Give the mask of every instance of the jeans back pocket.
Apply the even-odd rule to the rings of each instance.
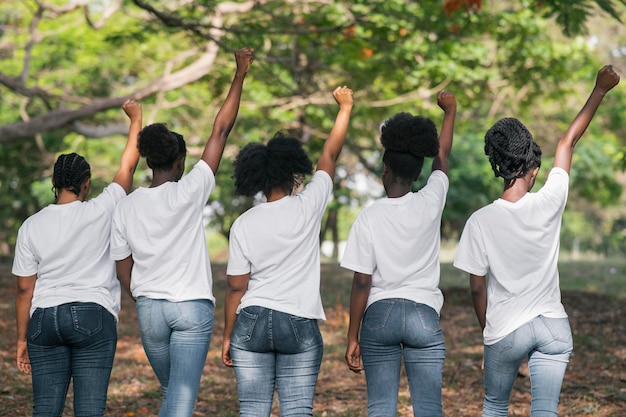
[[[88,336],[94,335],[95,334],[102,330],[102,311],[103,307],[93,303],[82,303],[84,304],[72,305],[70,308],[74,329],[78,332]]]

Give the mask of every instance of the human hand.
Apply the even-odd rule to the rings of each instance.
[[[142,107],[140,103],[132,99],[128,99],[123,103],[122,108],[131,121],[141,118],[142,114]]]
[[[454,94],[445,90],[443,90],[438,93],[437,98],[437,102],[440,108],[446,113],[456,111],[457,104]]]
[[[222,351],[222,360],[225,366],[231,367],[233,366],[233,362],[230,353],[230,339],[225,338],[223,342]]]
[[[361,363],[361,358],[359,341],[355,340],[349,340],[345,356],[345,359],[350,370],[356,373],[360,373],[364,369]]]
[[[595,88],[599,89],[601,92],[606,93],[614,87],[619,83],[620,77],[614,70],[612,65],[609,64],[604,66],[598,73],[597,75]]]
[[[353,105],[353,91],[346,86],[341,86],[336,88],[333,92],[333,96],[338,104],[339,104],[340,108],[346,108],[344,107],[351,108]]]
[[[249,47],[244,47],[235,52],[235,57],[237,65],[237,73],[244,74],[248,72],[250,66],[254,59],[254,49]]]
[[[17,346],[17,366],[20,371],[26,374],[31,374],[32,370],[28,354],[27,345],[27,341],[18,341]]]

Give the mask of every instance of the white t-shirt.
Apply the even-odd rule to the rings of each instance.
[[[16,276],[21,277],[37,275],[30,312],[31,316],[36,308],[48,308],[71,302],[94,302],[104,307],[117,318],[120,308],[120,286],[116,276],[115,265],[109,257],[109,245],[111,221],[116,204],[126,196],[124,189],[117,183],[111,183],[99,196],[84,202],[78,201],[65,204],[51,204],[27,219],[19,229],[12,272]]]
[[[400,298],[428,305],[439,313],[443,303],[443,296],[439,288],[440,270],[439,258],[441,217],[450,181],[443,171],[435,170],[431,174],[425,186],[417,192],[410,192],[400,198],[382,198],[363,210],[359,215],[352,226],[341,263],[342,267],[360,273],[372,275],[372,284],[367,303],[368,308],[372,303],[383,299]]]
[[[319,291],[320,283],[320,266],[319,237],[321,221],[326,207],[332,196],[333,182],[329,175],[324,171],[318,169],[303,191],[293,196],[287,196],[277,201],[261,203],[242,214],[233,224],[230,234],[230,251],[227,271],[227,275],[242,275],[250,273],[248,288],[237,311],[247,306],[259,306],[306,318],[326,320]]]
[[[553,318],[568,317],[561,302],[559,285],[558,260],[561,219],[567,200],[569,176],[562,168],[552,168],[544,186],[537,193],[528,193],[515,203],[499,199],[473,213],[466,223],[457,250],[454,266],[473,275],[482,276],[488,275],[486,325],[483,333],[485,345],[494,344],[524,324],[540,315]]]
[[[210,193],[215,187],[215,180],[212,169],[201,159],[191,171],[177,182],[167,182],[155,188],[138,188],[119,204],[115,212],[111,233],[111,257],[116,260],[122,260],[132,255],[134,262],[131,281],[131,292],[135,298],[143,296],[153,299],[161,299],[176,302],[198,299],[207,299],[215,301],[212,291],[212,276],[203,222],[202,213]]]

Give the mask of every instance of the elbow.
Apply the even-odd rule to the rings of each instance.
[[[369,292],[371,285],[372,278],[371,275],[359,273],[355,273],[353,281],[353,286],[355,290],[360,291],[365,291]]]

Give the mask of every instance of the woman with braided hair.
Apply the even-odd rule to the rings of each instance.
[[[365,369],[369,416],[396,416],[398,393],[402,361],[404,361],[415,416],[442,416],[442,384],[445,344],[439,321],[439,313],[443,303],[443,296],[439,288],[439,258],[441,218],[449,185],[448,174],[448,158],[452,148],[454,120],[456,115],[456,99],[451,92],[441,91],[437,97],[438,104],[444,112],[441,135],[437,136],[436,126],[431,119],[400,112],[382,124],[381,131],[381,142],[384,148],[382,178],[387,197],[379,200],[361,212],[352,226],[341,263],[342,267],[354,271],[351,295],[348,344],[345,356],[349,369],[358,374]],[[426,185],[417,192],[412,192],[412,183],[418,179],[426,157],[433,157],[432,169]]]
[[[122,106],[130,120],[128,140],[121,157],[120,167],[111,184],[104,189],[100,195],[87,201],[91,182],[90,166],[83,157],[75,153],[60,155],[55,163],[52,181],[56,204],[51,204],[27,219],[19,229],[12,272],[17,276],[16,318],[17,322],[17,365],[19,370],[32,376],[34,399],[33,416],[61,416],[70,382],[73,381],[75,416],[103,416],[105,407],[107,392],[117,341],[117,318],[120,308],[120,284],[116,277],[115,265],[109,256],[110,227],[115,206],[131,189],[133,176],[138,160],[137,137],[142,121],[141,106],[130,99]]]
[[[311,181],[300,190],[305,175],[311,174],[313,167],[299,140],[278,133],[266,144],[249,144],[241,150],[234,163],[235,190],[239,195],[253,196],[262,191],[267,200],[244,213],[236,220],[231,229],[225,305],[225,321],[222,359],[225,365],[234,367],[240,404],[240,416],[270,416],[275,386],[278,392],[281,416],[311,416],[315,389],[323,355],[323,342],[317,321],[326,319],[319,292],[320,278],[319,234],[322,217],[332,195],[336,161],[343,146],[353,104],[352,91],[345,86],[334,89],[333,95],[339,107],[334,126],[325,142]]]
[[[619,77],[608,64],[600,70],[590,96],[557,145],[554,164],[543,187],[535,193],[531,193],[541,162],[541,151],[528,130],[517,119],[506,118],[499,121],[485,134],[485,151],[497,177],[503,177],[504,189],[501,198],[473,213],[466,223],[457,250],[454,266],[469,273],[473,304],[484,338],[484,381],[485,393],[482,416],[507,416],[510,396],[520,363],[527,357],[529,365],[531,385],[531,413],[532,417],[557,415],[560,391],[567,364],[573,348],[571,331],[566,313],[561,301],[557,264],[561,221],[568,193],[569,175],[574,147],[587,128],[606,93],[619,83]]]

